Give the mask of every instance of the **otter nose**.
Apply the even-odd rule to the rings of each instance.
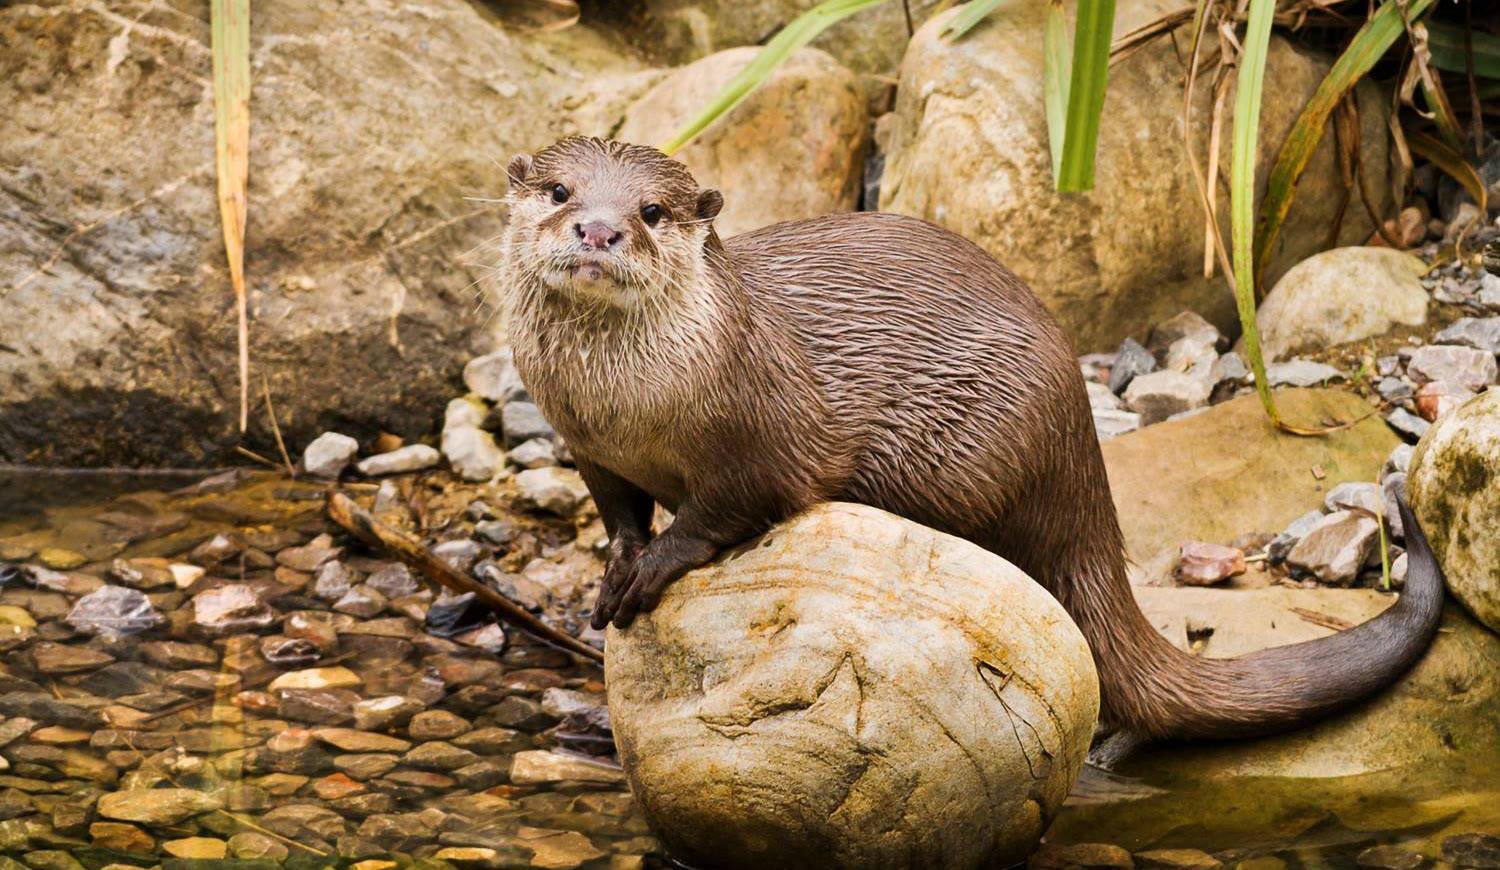
[[[601,221],[589,221],[584,223],[574,225],[574,230],[577,236],[587,248],[602,250],[607,249],[619,242],[623,234],[611,226]]]

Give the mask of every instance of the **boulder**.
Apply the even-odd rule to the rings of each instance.
[[[487,258],[468,254],[503,231],[503,206],[473,198],[502,196],[506,181],[495,161],[571,133],[605,134],[658,75],[584,24],[549,35],[521,35],[465,0],[434,0],[419,11],[368,0],[350,3],[257,5],[251,35],[253,85],[246,255],[253,393],[266,377],[286,442],[304,445],[326,427],[366,440],[384,429],[409,437],[428,431],[466,360],[494,342],[484,314],[475,314],[475,282],[487,273]],[[0,366],[0,463],[202,465],[235,457],[237,426],[236,319],[216,200],[213,94],[207,6],[186,14],[164,7],[117,15],[110,5],[73,0],[44,7],[7,4],[0,11],[0,323],[26,325],[6,331]],[[256,409],[249,446],[274,456],[268,415]]]
[[[725,206],[714,223],[722,238],[776,222],[853,209],[857,206],[867,131],[865,111],[854,76],[824,52],[805,48],[797,52],[739,105],[674,155],[689,167],[700,185],[719,189],[725,193]],[[651,145],[662,144],[704,108],[758,53],[759,48],[747,47],[722,51],[677,70],[632,106],[616,138]]]
[[[821,0],[646,0],[636,4],[599,4],[600,14],[613,14],[640,36],[638,40],[670,63],[684,63],[730,47],[759,45]],[[909,37],[901,2],[889,2],[876,5],[832,26],[812,42],[856,72],[883,75],[893,73],[899,65]],[[943,4],[942,0],[907,0],[914,23],[919,24]]]
[[[1426,321],[1428,294],[1419,281],[1426,265],[1416,256],[1387,248],[1369,247],[1344,247],[1323,252],[1302,261],[1285,273],[1259,306],[1256,318],[1262,341],[1263,354],[1270,361],[1384,334],[1397,324],[1416,326]]]
[[[1284,420],[1310,427],[1365,418],[1352,426],[1315,439],[1280,432],[1270,424],[1255,396],[1241,396],[1189,417],[1165,422],[1116,437],[1102,445],[1112,492],[1130,558],[1134,583],[1167,583],[1182,544],[1187,541],[1227,542],[1249,531],[1276,532],[1324,500],[1326,490],[1346,481],[1373,481],[1398,439],[1359,397],[1339,390],[1287,389],[1275,393]]]
[[[1184,308],[1197,311],[1226,333],[1235,325],[1234,301],[1221,276],[1202,278],[1204,223],[1195,182],[1182,152],[1183,73],[1180,38],[1154,40],[1110,70],[1091,193],[1055,193],[1043,102],[1042,39],[1046,0],[1008,1],[962,40],[943,38],[942,28],[957,10],[941,14],[918,30],[903,61],[880,196],[881,209],[931,219],[979,243],[1031,285],[1073,338],[1080,352],[1111,349],[1126,335],[1137,335]],[[1298,185],[1296,199],[1264,278],[1271,287],[1290,267],[1321,248],[1344,198],[1331,131],[1323,140]],[[1272,36],[1259,127],[1262,143],[1279,143],[1329,69],[1331,58]],[[1358,88],[1363,166],[1385,167],[1388,136],[1380,117],[1388,101],[1375,85],[1363,81]],[[1115,31],[1119,35],[1180,6],[1174,0],[1128,0],[1117,5]],[[1200,76],[1190,138],[1203,164],[1212,113],[1212,76]],[[1339,238],[1348,245],[1368,237],[1371,227],[1360,209],[1348,209]],[[1276,156],[1274,144],[1260,148],[1258,172],[1262,180]],[[1228,227],[1228,197],[1220,197],[1220,225]],[[1221,166],[1228,166],[1230,137],[1224,134]]]
[[[1009,866],[1033,850],[1081,766],[1097,716],[1097,680],[1085,639],[1053,598],[1017,568],[975,545],[865,506],[835,503],[814,508],[668,587],[659,607],[624,631],[610,628],[606,652],[609,712],[622,761],[639,807],[675,856],[685,861],[727,867],[810,867]]]
[[[1483,624],[1500,632],[1500,389],[1490,389],[1463,404],[1436,422],[1418,444],[1411,461],[1406,487],[1414,510],[1444,570],[1449,589]]]

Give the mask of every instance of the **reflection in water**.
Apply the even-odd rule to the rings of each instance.
[[[398,564],[349,542],[322,516],[323,487],[262,473],[221,476],[47,475],[0,471],[0,850],[35,867],[126,864],[150,865],[165,857],[265,859],[308,866],[384,858],[431,859],[452,867],[658,867],[666,860],[633,805],[614,761],[600,669],[496,626],[487,616],[441,598]],[[1436,858],[1450,834],[1500,831],[1500,739],[1419,769],[1337,778],[1228,777],[1182,761],[1212,750],[1159,747],[1131,760],[1116,776],[1086,775],[1049,833],[1048,844],[1110,843],[1131,851],[1198,849],[1229,867],[1348,867],[1370,846],[1391,844]],[[597,530],[510,512],[507,486],[465,487],[439,475],[346,489],[384,517],[422,535],[448,559],[573,634],[598,577]]]

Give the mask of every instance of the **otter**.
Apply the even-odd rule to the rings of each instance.
[[[863,212],[778,223],[721,242],[712,225],[724,198],[698,185],[686,167],[654,149],[592,138],[570,138],[508,164],[510,220],[503,242],[503,308],[518,370],[539,407],[569,445],[609,535],[609,557],[592,624],[627,627],[637,613],[652,610],[668,583],[812,504],[831,499],[863,503],[971,541],[1009,560],[1046,587],[1075,620],[1090,644],[1100,676],[1103,720],[1124,734],[1145,738],[1238,738],[1289,729],[1342,708],[1388,685],[1421,655],[1436,628],[1443,602],[1443,577],[1413,514],[1401,504],[1410,554],[1407,584],[1399,600],[1376,618],[1337,635],[1229,659],[1197,659],[1173,647],[1140,613],[1127,580],[1125,550],[1081,373],[1068,339],[1029,288],[976,244],[933,224],[899,215]],[[674,513],[672,524],[653,537],[652,516],[657,503]]]

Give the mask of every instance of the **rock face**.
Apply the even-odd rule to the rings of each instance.
[[[604,133],[658,76],[584,26],[543,37],[514,36],[464,0],[435,0],[419,13],[367,0],[349,6],[285,5],[257,6],[251,40],[253,86],[247,260],[253,382],[266,376],[287,442],[301,444],[333,425],[363,440],[381,427],[407,436],[426,431],[466,360],[492,343],[469,286],[485,272],[482,259],[464,255],[501,231],[503,209],[465,197],[502,195],[506,181],[494,161],[573,132]],[[213,95],[207,6],[188,15],[164,8],[126,14],[80,0],[46,7],[8,5],[0,11],[0,129],[0,323],[26,327],[6,330],[0,355],[0,462],[196,465],[233,455],[237,398],[235,319],[215,196]],[[254,413],[253,447],[274,450],[265,413]]]
[[[1418,257],[1388,248],[1348,247],[1324,251],[1290,268],[1267,295],[1256,313],[1265,356],[1269,361],[1383,334],[1396,324],[1419,325],[1425,322],[1428,296],[1419,279],[1426,266]]]
[[[1329,486],[1348,481],[1373,481],[1398,440],[1376,416],[1318,439],[1283,434],[1269,424],[1255,396],[1244,396],[1225,402],[1189,418],[1167,422],[1114,438],[1102,447],[1135,582],[1159,583],[1170,574],[1184,540],[1228,541],[1250,529],[1271,532],[1282,529],[1312,506],[1321,502]],[[1355,395],[1337,390],[1293,389],[1276,391],[1278,406],[1287,422],[1324,426],[1320,421],[1348,421],[1368,416],[1369,407]],[[1319,481],[1309,470],[1320,467],[1326,479]]]
[[[834,503],[816,508],[669,587],[660,605],[623,632],[611,628],[605,656],[610,710],[616,741],[638,803],[671,850],[685,861],[735,867],[967,867],[1018,862],[1034,848],[1081,766],[1097,714],[1097,678],[1083,637],[1050,595],[1010,564],[968,543],[867,507]]]
[[[1203,220],[1192,175],[1181,155],[1182,66],[1172,40],[1157,40],[1111,70],[1091,194],[1054,193],[1042,93],[1042,39],[1045,0],[1008,2],[960,41],[940,36],[953,9],[920,28],[903,62],[881,193],[881,209],[932,219],[979,243],[1030,284],[1084,351],[1112,349],[1125,335],[1143,335],[1149,326],[1187,307],[1227,330],[1233,322],[1233,299],[1220,278],[1202,279]],[[1323,244],[1342,195],[1332,135],[1327,135],[1299,183],[1298,194],[1266,276],[1268,285]],[[1261,117],[1262,142],[1280,142],[1331,64],[1328,59],[1272,37]],[[1379,121],[1380,94],[1372,85],[1359,88],[1364,166],[1385,166],[1388,136]],[[1117,7],[1117,35],[1174,8],[1172,0],[1132,0]],[[1212,112],[1209,77],[1200,77],[1192,128],[1193,147],[1203,156]],[[1346,218],[1340,237],[1347,244],[1359,243],[1371,230],[1356,208]],[[1275,148],[1262,148],[1261,179],[1275,157]],[[1228,198],[1221,198],[1220,224],[1228,227]],[[1228,165],[1228,137],[1224,136],[1223,164]]]
[[[1411,503],[1445,572],[1450,590],[1483,624],[1500,632],[1500,389],[1491,389],[1471,399],[1438,421],[1420,441],[1413,456],[1407,482]]]
[[[683,63],[726,48],[760,44],[820,0],[648,0],[638,4],[602,4],[601,13],[615,6],[641,34],[641,41],[672,63]],[[882,3],[837,23],[812,42],[858,73],[892,73],[899,64],[909,36],[900,3]],[[913,20],[919,24],[941,4],[941,0],[908,0]]]
[[[774,222],[854,209],[858,203],[866,129],[864,104],[853,75],[821,50],[801,49],[737,107],[674,156],[690,168],[699,184],[725,192],[725,205],[714,226],[724,238]],[[617,138],[645,144],[661,144],[706,106],[760,51],[756,47],[744,47],[716,53],[676,71],[631,107]]]

